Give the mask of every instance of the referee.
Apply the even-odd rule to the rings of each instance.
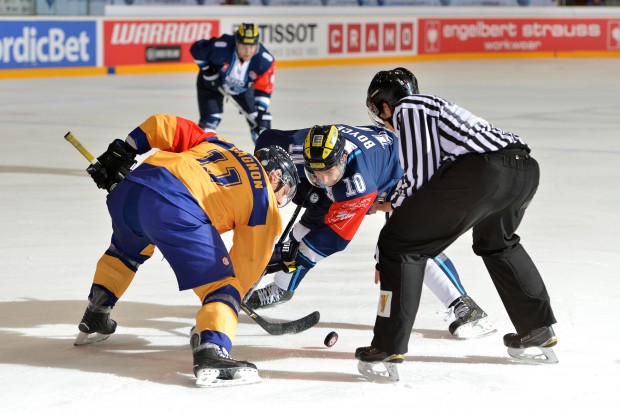
[[[391,305],[377,315],[371,347],[358,348],[355,356],[364,363],[402,362],[402,357],[394,357],[408,352],[408,342],[419,305],[426,260],[445,250],[464,233],[473,228],[473,249],[476,255],[481,256],[517,333],[504,335],[504,342],[511,356],[539,362],[558,362],[551,348],[557,341],[551,325],[556,323],[544,283],[535,265],[521,244],[516,231],[539,185],[539,167],[525,142],[517,135],[500,129],[465,109],[438,96],[419,94],[417,78],[405,67],[392,70],[378,72],[370,83],[366,104],[374,121],[395,132],[399,137],[399,155],[404,174],[389,202],[375,205],[376,210],[392,213],[378,238],[378,270],[380,274],[382,302]],[[534,356],[527,355],[525,349],[538,346],[540,353]]]

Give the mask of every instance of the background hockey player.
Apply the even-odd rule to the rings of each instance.
[[[296,269],[291,273],[286,265],[271,265],[267,271],[275,273],[274,282],[254,292],[248,301],[249,306],[256,308],[275,305],[290,300],[305,275],[321,260],[346,248],[377,198],[384,199],[390,194],[403,173],[398,161],[396,136],[387,129],[373,126],[358,126],[340,125],[315,126],[309,129],[283,131],[274,129],[266,131],[258,137],[256,149],[278,144],[288,151],[297,166],[301,181],[293,202],[307,206],[301,219],[293,228],[290,239],[284,246],[288,252],[283,254],[276,245],[275,256],[287,261],[293,260],[290,251],[296,252]],[[425,283],[456,317],[449,327],[449,332],[460,338],[472,338],[491,333],[495,331],[486,314],[466,293],[460,281],[458,273],[449,258],[442,253],[427,262]],[[312,165],[317,175],[310,174],[311,183],[306,176],[308,169]],[[316,177],[328,176],[333,172],[333,178],[325,181]]]
[[[278,208],[294,195],[299,179],[295,168],[286,152],[278,147],[264,148],[253,156],[212,132],[206,132],[189,120],[167,115],[153,115],[132,131],[125,141],[116,139],[99,159],[99,165],[89,167],[88,171],[100,188],[110,191],[107,201],[113,229],[111,244],[97,265],[89,297],[89,303],[79,327],[80,332],[74,344],[81,345],[103,340],[116,331],[116,322],[110,318],[110,312],[129,286],[139,266],[152,255],[157,246],[174,271],[180,290],[193,289],[202,305],[196,315],[196,334],[191,340],[193,351],[193,368],[199,386],[235,385],[260,381],[255,364],[234,360],[229,356],[236,333],[241,299],[260,277],[272,254],[273,244],[283,228]],[[154,148],[160,148],[130,173],[136,154],[143,154]],[[232,246],[229,252],[219,234],[233,230]]]
[[[246,119],[249,124],[253,141],[264,130],[271,128],[271,115],[268,111],[274,85],[275,59],[260,42],[258,26],[252,23],[241,23],[234,35],[224,34],[218,38],[197,40],[190,48],[190,52],[200,69],[197,80],[197,94],[200,117],[198,124],[202,129],[215,131],[222,119],[224,107],[224,97],[221,90],[235,100],[246,114]]]
[[[403,362],[418,307],[427,260],[444,250],[463,234],[472,228],[474,252],[482,258],[516,331],[503,337],[510,356],[551,363],[558,361],[551,347],[557,342],[552,326],[556,322],[544,283],[536,267],[520,242],[520,237],[515,233],[536,191],[539,181],[539,165],[530,155],[530,149],[519,136],[496,127],[465,109],[438,96],[419,94],[416,77],[407,69],[397,68],[393,70],[377,72],[369,85],[366,103],[372,118],[395,132],[399,138],[399,157],[405,173],[387,202],[376,207],[383,211],[394,211],[379,234],[378,245],[381,294],[392,303],[376,318],[371,346],[356,349],[360,371],[372,375],[376,364],[388,365]],[[536,347],[540,349],[535,356],[525,350]]]

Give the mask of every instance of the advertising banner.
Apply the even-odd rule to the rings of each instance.
[[[73,67],[96,66],[96,23],[92,21],[65,21],[43,20],[11,20],[0,23],[0,69]]]
[[[220,36],[220,21],[216,19],[191,20],[187,19],[171,20],[108,20],[103,22],[104,66],[148,64],[179,62],[189,63],[194,61],[189,52],[191,44],[200,39],[207,39]]]
[[[261,17],[252,20],[258,25],[261,42],[274,56],[279,61],[356,58],[379,56],[408,55],[415,54],[417,49],[415,36],[417,32],[416,19],[412,17],[404,17],[370,18],[361,16],[353,17],[289,17],[284,18],[280,17],[265,18]],[[222,32],[233,33],[239,23],[239,19],[222,18]]]
[[[620,50],[620,20],[614,19],[560,18],[538,19],[525,18],[499,19],[492,18],[474,19],[421,19],[419,25],[420,55],[448,53],[470,53],[580,51],[593,51]]]

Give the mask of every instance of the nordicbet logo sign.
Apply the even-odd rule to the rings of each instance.
[[[75,21],[4,21],[0,26],[0,69],[19,68],[40,68],[92,66],[96,66],[96,27],[95,22]]]

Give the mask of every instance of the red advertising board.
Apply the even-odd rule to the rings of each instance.
[[[168,63],[173,62],[194,62],[188,50],[192,43],[200,39],[206,39],[219,36],[220,30],[220,20],[109,20],[103,22],[104,66]]]
[[[383,23],[373,22],[366,22],[336,23],[328,25],[328,34],[327,38],[328,46],[328,54],[357,54],[395,52],[409,52],[413,50],[414,44],[414,22],[387,22]]]
[[[483,19],[420,19],[418,32],[419,44],[419,54],[468,53],[578,51],[620,50],[620,20],[606,19],[558,18],[542,19],[533,19],[529,18],[517,19],[481,18]]]

